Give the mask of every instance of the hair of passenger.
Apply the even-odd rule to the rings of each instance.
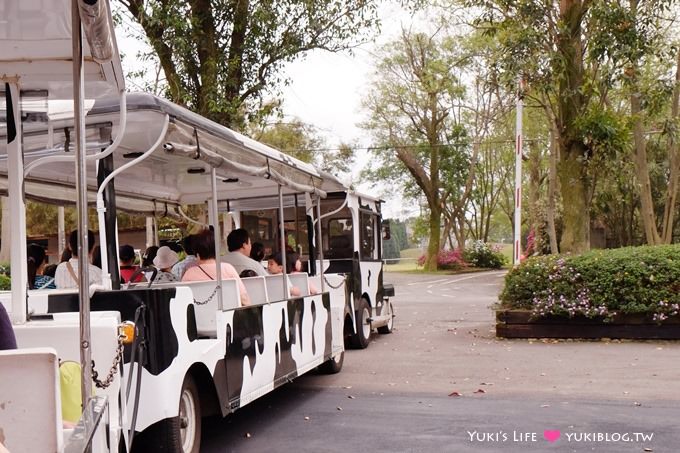
[[[228,250],[231,252],[241,249],[249,240],[249,235],[248,231],[242,228],[238,228],[230,232],[227,238],[227,242]]]
[[[256,277],[258,276],[257,272],[252,269],[245,269],[240,273],[239,277],[242,278]]]
[[[119,257],[120,261],[128,262],[134,260],[135,256],[135,252],[134,248],[130,245],[128,244],[124,244],[126,245],[121,245],[119,248]]]
[[[252,243],[252,246],[250,254],[250,258],[254,260],[259,262],[263,260],[265,256],[265,249],[264,244],[263,244],[259,242],[254,242],[256,243]]]
[[[101,248],[98,244],[93,248],[92,255],[92,264],[97,267],[101,268],[102,266]]]
[[[78,230],[73,230],[69,237],[69,244],[73,258],[77,256],[78,240]],[[87,249],[88,255],[92,251],[95,245],[95,238],[94,233],[90,230],[88,230],[87,243]]]
[[[38,268],[44,263],[46,258],[46,254],[45,249],[41,246],[37,244],[32,243],[27,246],[27,265],[28,281],[29,289],[34,289],[35,287],[34,283]]]
[[[183,247],[186,254],[187,255],[195,255],[195,252],[193,244],[194,239],[194,235],[189,235],[185,236],[182,242],[183,242]]]
[[[66,247],[62,252],[60,259],[60,263],[63,262],[69,261],[71,259],[72,255],[70,248]]]
[[[159,247],[154,245],[155,246],[150,246],[145,250],[142,261],[142,267],[149,267],[153,266],[153,261],[157,254]]]
[[[54,278],[56,273],[56,270],[58,266],[57,264],[50,264],[45,267],[43,271],[43,275],[48,276]]]
[[[204,230],[196,234],[193,242],[194,250],[196,254],[201,260],[214,259],[216,255],[215,248],[214,235],[212,231],[208,229],[204,229]]]

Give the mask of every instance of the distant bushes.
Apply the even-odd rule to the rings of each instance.
[[[505,257],[497,247],[485,243],[481,241],[475,241],[472,245],[463,251],[459,249],[451,250],[441,250],[438,254],[437,258],[438,268],[446,270],[458,270],[465,267],[490,268],[494,269],[502,267],[505,262]],[[418,266],[424,266],[426,259],[426,255],[422,255],[418,260]]]
[[[579,256],[545,256],[530,258],[508,273],[500,299],[502,307],[529,309],[537,317],[548,315],[585,316],[610,318],[618,313],[629,314],[639,313],[650,315],[657,322],[678,314],[680,310],[680,245],[662,246],[648,246],[592,251]]]

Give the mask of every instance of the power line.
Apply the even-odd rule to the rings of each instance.
[[[433,145],[423,144],[385,145],[373,146],[356,146],[348,145],[343,147],[323,148],[317,148],[299,149],[295,151],[304,152],[331,151],[340,151],[345,149],[358,150],[364,150],[368,151],[377,150],[403,149],[408,148],[434,148],[454,146],[490,145],[491,144],[510,144],[514,145],[515,141],[513,140],[492,140],[494,141],[474,142],[453,142],[437,144]],[[524,139],[523,143],[547,143],[549,140],[541,139]]]

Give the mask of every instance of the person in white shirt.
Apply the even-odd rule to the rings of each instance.
[[[56,287],[60,289],[69,288],[78,288],[79,284],[78,269],[78,230],[73,230],[69,237],[69,246],[71,250],[72,256],[69,260],[59,264],[55,273],[55,281]],[[102,272],[99,267],[89,264],[89,285],[102,284]],[[88,244],[87,242],[88,256],[92,253],[95,243],[94,233],[88,229]]]
[[[246,270],[252,270],[259,276],[264,276],[269,275],[262,265],[250,257],[250,254],[252,245],[247,230],[240,228],[230,232],[227,238],[227,244],[229,252],[222,259],[222,261],[231,264],[239,274]]]

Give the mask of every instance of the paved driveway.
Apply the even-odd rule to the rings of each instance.
[[[680,451],[680,433],[676,427],[680,416],[680,343],[659,341],[652,342],[503,340],[495,338],[493,313],[489,306],[495,303],[503,280],[503,272],[450,276],[429,276],[386,273],[384,281],[396,284],[394,334],[376,335],[367,350],[346,352],[344,370],[335,376],[307,375],[224,420],[207,420],[203,451],[338,451],[469,451],[473,452],[556,451],[592,451],[605,452]]]

